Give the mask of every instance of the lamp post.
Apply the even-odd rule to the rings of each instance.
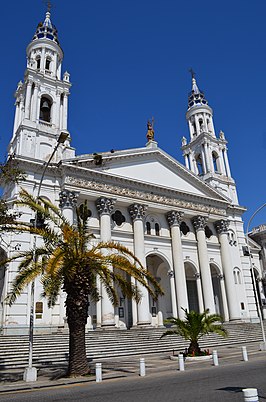
[[[250,265],[252,278],[256,303],[257,304],[259,320],[260,322],[263,341],[260,345],[260,350],[266,350],[266,342],[265,333],[261,311],[259,301],[258,291],[257,290],[255,277],[254,268],[251,258],[250,246],[248,241],[249,237],[249,231],[250,225],[252,221],[256,214],[266,206],[266,203],[265,203],[259,207],[252,215],[248,221],[246,234],[248,250]]]
[[[34,279],[31,284],[30,311],[29,334],[29,346],[28,365],[25,369],[23,379],[27,382],[37,381],[37,369],[32,365],[33,361],[33,340],[34,318],[34,302],[35,284]],[[38,187],[37,195],[36,200],[39,200],[42,183],[47,169],[51,162],[60,144],[63,144],[66,140],[68,136],[68,132],[61,132],[57,140],[57,142],[52,153],[47,162],[45,162],[45,166],[43,170],[42,175]],[[35,233],[33,241],[33,261],[36,265],[36,250],[37,236]],[[34,222],[34,227],[37,228],[37,214],[36,212]]]

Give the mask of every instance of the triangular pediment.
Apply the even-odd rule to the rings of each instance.
[[[217,201],[228,202],[228,199],[198,177],[176,160],[159,148],[152,149],[144,148],[134,149],[101,154],[102,160],[101,164],[97,165],[95,159],[95,155],[84,155],[75,159],[75,165],[104,173],[111,177],[125,179],[135,182],[137,187],[138,183],[150,185],[185,194],[196,195],[194,196],[216,199]]]

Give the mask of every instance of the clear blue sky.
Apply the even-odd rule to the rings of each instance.
[[[52,20],[58,29],[60,42],[65,54],[63,71],[68,69],[72,85],[69,107],[69,130],[72,136],[72,144],[79,154],[145,146],[146,140],[146,123],[148,118],[155,117],[155,137],[160,147],[183,163],[180,147],[182,135],[188,137],[188,129],[185,118],[187,95],[191,88],[191,79],[188,71],[191,65],[196,72],[197,84],[204,92],[213,110],[216,133],[221,129],[225,132],[228,144],[232,174],[237,183],[240,204],[249,208],[244,217],[246,222],[256,208],[266,202],[265,176],[266,170],[266,84],[265,79],[266,63],[265,26],[266,0],[181,1],[175,0],[141,0],[129,1],[53,0]],[[15,1],[1,3],[1,85],[0,134],[2,160],[11,136],[14,113],[14,93],[18,81],[22,79],[26,64],[25,50],[33,35],[38,22],[44,18],[46,8],[41,0]],[[254,225],[266,222],[266,207],[253,221]]]

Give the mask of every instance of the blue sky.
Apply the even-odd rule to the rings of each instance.
[[[248,208],[244,216],[246,222],[255,210],[266,201],[265,179],[266,163],[266,103],[265,99],[266,87],[265,79],[266,63],[265,26],[266,4],[264,0],[205,1],[164,0],[106,1],[78,0],[74,2],[67,0],[53,0],[52,19],[59,32],[59,39],[65,54],[63,71],[69,71],[72,85],[69,107],[69,129],[77,154],[145,146],[146,140],[146,123],[148,118],[155,117],[155,137],[160,147],[183,163],[180,147],[182,135],[188,137],[188,129],[185,117],[188,93],[191,88],[191,79],[188,70],[192,66],[195,71],[198,85],[204,92],[214,112],[214,122],[217,134],[222,128],[227,139],[232,174],[237,183],[240,204]],[[23,78],[26,63],[25,50],[33,35],[38,22],[44,19],[45,6],[41,0],[15,1],[1,4],[2,60],[0,67],[1,75],[0,143],[2,160],[11,136],[14,113],[14,93],[18,81]],[[253,219],[253,226],[266,222],[266,207]]]

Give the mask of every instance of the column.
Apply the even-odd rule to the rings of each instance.
[[[178,318],[177,306],[176,299],[175,282],[174,271],[170,270],[168,273],[170,280],[170,284],[171,298],[172,310],[172,314],[174,318]]]
[[[202,216],[195,216],[192,220],[196,233],[197,240],[198,244],[198,254],[200,270],[202,284],[203,296],[205,309],[209,309],[211,314],[215,314],[215,309],[213,288],[210,268],[208,254],[206,239],[205,234],[206,218]]]
[[[60,129],[60,109],[61,97],[61,93],[58,89],[56,92],[56,99],[55,110],[56,108],[55,115],[55,119],[54,123],[56,128]]]
[[[204,142],[204,148],[206,163],[207,172],[210,172],[210,162],[209,157],[208,146],[207,142]]]
[[[33,94],[32,105],[32,121],[36,121],[37,119],[37,112],[38,96],[38,92],[39,86],[36,82],[35,84],[34,90]]]
[[[204,147],[202,147],[201,154],[202,160],[203,174],[206,174],[207,172],[207,166],[205,158]]]
[[[220,281],[221,293],[222,301],[223,305],[224,321],[229,321],[229,315],[227,301],[225,286],[224,280],[224,276],[222,275],[219,276]]]
[[[144,219],[147,207],[146,205],[136,204],[132,204],[129,208],[129,212],[133,222],[134,240],[134,252],[135,256],[139,259],[144,268],[146,266],[145,246],[144,241],[144,226],[143,219]],[[138,287],[142,295],[141,300],[137,305],[138,319],[138,325],[150,325],[150,320],[149,297],[148,290],[138,282]]]
[[[184,155],[186,168],[189,169],[189,163],[188,154],[186,154]]]
[[[219,149],[219,158],[218,162],[220,162],[220,172],[224,175],[226,175],[226,171],[223,155],[223,153],[221,149]]]
[[[193,160],[191,152],[189,152],[189,155],[187,156],[189,156],[190,170],[195,173],[194,163]]]
[[[186,280],[185,269],[183,260],[183,256],[181,239],[180,226],[181,220],[183,213],[176,211],[171,211],[166,214],[167,218],[170,228],[171,232],[172,248],[173,261],[175,280],[175,284],[177,303],[178,316],[180,319],[184,319],[186,313],[181,309],[188,309],[188,302]]]
[[[17,130],[19,124],[20,104],[19,98],[18,98],[15,103],[16,107],[15,116],[14,122],[13,135],[14,135]]]
[[[100,233],[102,242],[107,242],[111,240],[111,213],[113,212],[115,200],[110,198],[100,197],[96,202],[96,206],[99,214],[100,220]],[[114,307],[110,300],[105,288],[102,284],[101,289],[101,293],[102,297],[100,302],[101,304],[101,323],[102,327],[111,327],[115,325]],[[110,270],[114,269],[110,265]],[[97,313],[100,312],[98,307]]]
[[[77,192],[66,190],[62,190],[59,194],[60,201],[59,202],[59,206],[62,210],[64,216],[68,221],[71,226],[74,222],[74,213],[76,206],[77,202],[77,198],[79,193]]]
[[[63,102],[63,109],[62,124],[62,128],[63,130],[67,130],[67,125],[68,109],[68,94],[64,93]]]
[[[200,273],[196,272],[198,273],[195,273],[196,282],[198,298],[199,310],[200,313],[203,313],[204,311],[204,306],[202,290],[200,275]]]
[[[41,59],[40,68],[40,72],[44,73],[45,69],[45,49],[43,46],[42,50]]]
[[[230,167],[228,157],[226,148],[224,148],[222,152],[224,159],[225,166],[226,168],[226,172],[228,177],[231,177]]]
[[[30,106],[31,96],[32,82],[30,79],[27,83],[26,91],[25,104],[25,118],[28,119],[29,119],[30,113]]]
[[[229,315],[230,320],[240,319],[240,307],[236,295],[236,291],[234,281],[233,272],[233,268],[231,260],[229,247],[228,238],[227,234],[229,226],[229,222],[225,220],[215,221],[215,226],[218,234],[221,250],[221,258],[224,276],[225,278],[225,286],[227,298],[228,305]]]

